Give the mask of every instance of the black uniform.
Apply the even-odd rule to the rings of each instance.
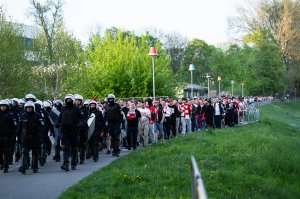
[[[91,154],[93,157],[93,159],[95,162],[98,161],[99,155],[99,148],[100,136],[100,132],[103,131],[104,127],[104,122],[102,112],[99,111],[95,109],[89,112],[89,116],[92,116],[90,115],[95,114],[95,127],[93,132],[90,138],[89,139],[88,143],[91,150]]]
[[[51,151],[52,144],[48,135],[49,130],[51,135],[55,134],[54,133],[54,128],[49,116],[48,112],[47,112],[44,110],[42,110],[44,122],[45,125],[43,127],[41,132],[40,133],[40,137],[41,143],[42,148],[40,156],[40,165],[42,166],[46,163],[47,155],[50,155]]]
[[[36,173],[38,169],[38,162],[40,149],[41,145],[39,136],[44,124],[43,117],[42,119],[41,115],[34,111],[30,112],[25,112],[21,115],[20,128],[21,135],[22,139],[22,163],[20,169],[18,170],[24,174],[26,173],[26,169],[29,168],[29,151],[32,150],[32,165],[31,165],[34,172]]]
[[[62,166],[60,167],[64,170],[68,171],[69,169],[69,159],[70,151],[72,156],[71,165],[73,171],[76,167],[77,152],[77,148],[79,145],[79,136],[77,130],[78,127],[84,125],[83,122],[84,117],[82,113],[79,109],[79,108],[72,104],[68,104],[62,108],[62,110],[56,122],[56,127],[60,127],[61,129],[62,136],[61,140],[61,144],[63,151],[63,157],[64,161]]]
[[[120,105],[114,102],[109,102],[107,106],[105,108],[105,123],[107,123],[107,125],[108,131],[112,139],[112,144],[113,151],[112,155],[114,156],[118,156],[120,152],[119,145],[120,145],[120,141],[121,125],[123,118],[122,111]]]
[[[15,139],[16,125],[16,124],[13,113],[8,110],[2,111],[0,109],[0,165],[1,169],[4,168],[4,170],[5,174],[8,170],[9,164],[9,157],[11,152],[11,148]]]
[[[55,155],[53,156],[53,160],[55,160],[57,162],[61,161],[60,160],[60,153],[61,149],[60,145],[61,139],[61,133],[60,129],[55,127],[55,142],[56,144],[54,148],[55,148]],[[49,116],[54,126],[55,124],[55,123],[60,113],[60,111],[58,111],[62,109],[60,109],[55,108],[55,107],[51,109],[48,113]]]
[[[88,114],[88,108],[84,106],[83,105],[80,109],[84,117],[84,124],[86,125],[81,126],[78,128],[79,136],[79,141],[80,159],[80,164],[83,164],[85,159],[86,150],[87,146],[87,134],[88,128],[87,124]]]

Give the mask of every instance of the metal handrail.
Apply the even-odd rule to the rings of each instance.
[[[203,181],[202,180],[201,175],[199,171],[197,163],[193,155],[191,158],[191,166],[192,184],[192,199],[207,199],[207,196]]]

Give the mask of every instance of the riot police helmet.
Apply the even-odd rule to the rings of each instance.
[[[26,102],[27,101],[31,101],[36,102],[36,97],[32,94],[27,94],[25,97]]]
[[[28,106],[29,107],[33,107],[33,111],[35,111],[35,106],[34,102],[28,101],[27,101],[24,106],[25,112]]]

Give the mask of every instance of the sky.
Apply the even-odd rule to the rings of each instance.
[[[161,31],[165,33],[174,32],[180,33],[184,37],[190,40],[194,38],[202,39],[209,44],[215,45],[228,42],[234,37],[228,30],[228,18],[236,16],[238,6],[243,5],[247,0],[63,0],[64,4],[63,8],[64,16],[64,21],[68,31],[72,33],[84,43],[88,41],[88,38],[91,32],[95,32],[99,26],[103,31],[107,28],[114,27],[136,32],[138,34],[144,33],[147,30],[154,30]],[[28,25],[34,25],[34,21],[28,14],[31,0],[0,0],[0,4],[6,9],[7,13],[14,21]],[[46,0],[36,0],[43,3]]]

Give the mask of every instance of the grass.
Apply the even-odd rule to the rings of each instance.
[[[115,161],[110,165],[95,172],[72,187],[62,194],[60,198],[187,198],[191,198],[190,156],[195,155],[206,189],[209,198],[300,198],[300,103],[292,103],[284,104],[276,103],[261,107],[261,121],[255,124],[248,125],[202,133],[196,133],[174,139],[167,142],[162,142],[147,148],[135,151],[130,154]]]

